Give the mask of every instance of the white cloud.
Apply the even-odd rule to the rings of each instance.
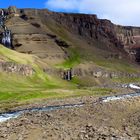
[[[77,4],[79,0],[47,0],[46,4],[45,2],[46,7],[50,9],[56,11],[60,11],[58,10],[62,11],[60,10],[65,11],[71,11],[75,10],[78,5]]]
[[[105,18],[109,19],[113,22],[117,24],[129,25],[140,26],[140,0],[47,0],[47,2],[45,4],[46,8],[47,8],[51,10],[58,11],[75,12],[91,14],[98,14],[96,15],[100,18]]]

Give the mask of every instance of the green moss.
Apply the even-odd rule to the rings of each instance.
[[[31,55],[23,54],[17,52],[13,50],[7,49],[9,48],[3,47],[1,44],[0,46],[0,59],[2,57],[3,58],[10,61],[16,62],[22,64],[33,64],[34,62],[35,56]]]
[[[134,73],[139,72],[139,71],[136,66],[132,65],[134,64],[129,63],[125,60],[109,59],[111,60],[105,59],[100,59],[102,60],[98,59],[99,60],[94,59],[94,62],[99,66],[106,68],[110,70],[116,71],[120,71],[130,73]]]
[[[43,99],[58,98],[56,99],[61,98],[75,97],[80,96],[99,96],[108,95],[113,92],[115,93],[115,91],[111,89],[103,88],[95,88],[75,89],[71,90],[65,89],[67,90],[57,89],[48,90],[42,89],[37,88],[33,90],[29,89],[24,89],[24,91],[18,91],[20,90],[13,92],[0,92],[0,108],[10,108],[19,105],[28,103],[33,102],[37,100]]]
[[[75,50],[71,48],[70,47],[68,53],[69,51],[69,58],[68,58],[61,64],[57,64],[56,67],[59,68],[68,69],[73,67],[79,64],[81,61],[79,53]]]
[[[127,83],[140,82],[140,78],[138,77],[133,77],[135,78],[131,77],[133,78],[113,78],[112,81],[114,82],[123,83]]]

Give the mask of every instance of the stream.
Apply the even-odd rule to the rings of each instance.
[[[117,100],[121,100],[130,98],[135,97],[140,97],[140,92],[138,93],[132,93],[119,95],[109,96],[99,98],[99,101],[104,102],[108,102]]]
[[[20,110],[11,112],[8,112],[0,114],[0,122],[4,122],[10,119],[19,117],[21,115],[24,113],[29,112],[45,111],[61,110],[63,109],[70,108],[81,107],[85,105],[85,103],[80,103],[78,104],[70,104],[62,105],[54,106],[50,106],[38,108],[33,108]],[[134,97],[140,97],[140,92],[138,93],[132,93],[119,95],[109,96],[104,97],[100,97],[98,102],[96,103],[101,102],[110,102],[116,100],[122,100]]]
[[[11,112],[8,112],[0,114],[0,122],[4,122],[10,119],[19,117],[21,115],[24,113],[29,112],[45,111],[49,111],[58,110],[69,108],[81,107],[85,104],[84,103],[80,103],[78,104],[70,104],[62,105],[54,106],[50,106],[38,108],[33,108],[20,110]]]

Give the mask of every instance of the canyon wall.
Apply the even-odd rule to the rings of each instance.
[[[117,47],[117,49],[122,51],[125,50],[129,56],[131,60],[134,60],[139,63],[140,61],[140,27],[122,26],[113,24],[111,21],[104,19],[98,19],[96,15],[76,14],[70,14],[58,13],[54,13],[50,15],[52,16],[52,18],[67,29],[89,40],[94,43],[96,41],[98,41],[104,43],[104,49],[116,50],[115,47]]]
[[[43,43],[45,45],[48,39],[48,35],[46,36],[47,32],[46,27],[48,22],[51,21],[58,24],[60,28],[62,27],[64,28],[75,36],[76,35],[82,38],[86,42],[92,46],[98,47],[99,48],[103,50],[107,50],[115,54],[115,56],[121,54],[139,63],[140,61],[140,28],[138,27],[132,27],[116,25],[111,22],[111,21],[104,19],[98,19],[96,15],[76,14],[51,12],[46,9],[39,10],[37,9],[18,9],[10,7],[6,12],[11,14],[10,15],[14,14],[12,15],[20,18],[18,19],[14,19],[13,23],[9,24],[14,34],[13,39],[13,40],[18,42],[18,38],[22,35],[25,36],[29,35],[36,34],[41,37],[36,38],[36,36],[33,41],[37,41]],[[59,54],[60,52],[64,57],[65,53],[65,52],[59,50]],[[14,47],[18,47],[23,44],[17,43]],[[22,42],[27,42],[26,37],[24,38]],[[29,53],[30,52],[34,50],[32,50],[27,48]],[[14,26],[15,23],[19,23],[15,25]],[[57,51],[58,47],[57,48],[55,47]],[[43,38],[42,40],[42,36],[43,34]],[[8,12],[9,9],[10,12]],[[63,30],[62,33],[63,35]],[[39,47],[39,42],[38,45]]]

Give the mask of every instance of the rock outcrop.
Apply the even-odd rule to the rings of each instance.
[[[129,27],[117,26],[116,25],[115,30],[117,34],[118,39],[124,48],[125,50],[129,55],[131,59],[135,59],[136,62],[140,63],[140,28],[136,27]]]
[[[53,16],[51,17],[60,24],[64,26],[68,29],[67,30],[73,31],[74,33],[79,35],[89,40],[94,44],[96,41],[104,43],[104,49],[111,49],[109,50],[115,49],[113,46],[117,47],[117,49],[122,51],[123,48],[128,54],[130,58],[131,59],[137,61],[135,62],[139,62],[140,60],[140,28],[138,27],[131,27],[115,25],[116,24],[111,23],[111,21],[104,19],[98,19],[96,15],[75,14],[54,13],[50,16]]]
[[[100,68],[94,67],[90,67],[92,66],[88,67],[88,66],[84,68],[79,66],[73,69],[73,73],[71,73],[75,76],[79,76],[78,77],[80,76],[85,77],[87,76],[97,78],[136,78],[140,77],[140,74],[138,73],[131,73],[123,72],[111,71]]]
[[[56,13],[51,14],[52,18],[60,24],[64,26],[69,30],[70,30],[79,35],[88,39],[93,42],[94,41],[100,41],[108,44],[113,43],[115,46],[120,47],[121,47],[121,45],[117,39],[114,28],[115,28],[114,24],[110,22],[112,21],[106,20],[102,20],[98,19],[96,15],[77,14],[68,14],[60,13],[62,14]]]
[[[29,76],[33,75],[34,71],[32,67],[31,69],[31,67],[27,65],[23,65],[12,62],[7,62],[1,61],[0,64],[0,72],[13,73],[14,73],[25,76]]]

